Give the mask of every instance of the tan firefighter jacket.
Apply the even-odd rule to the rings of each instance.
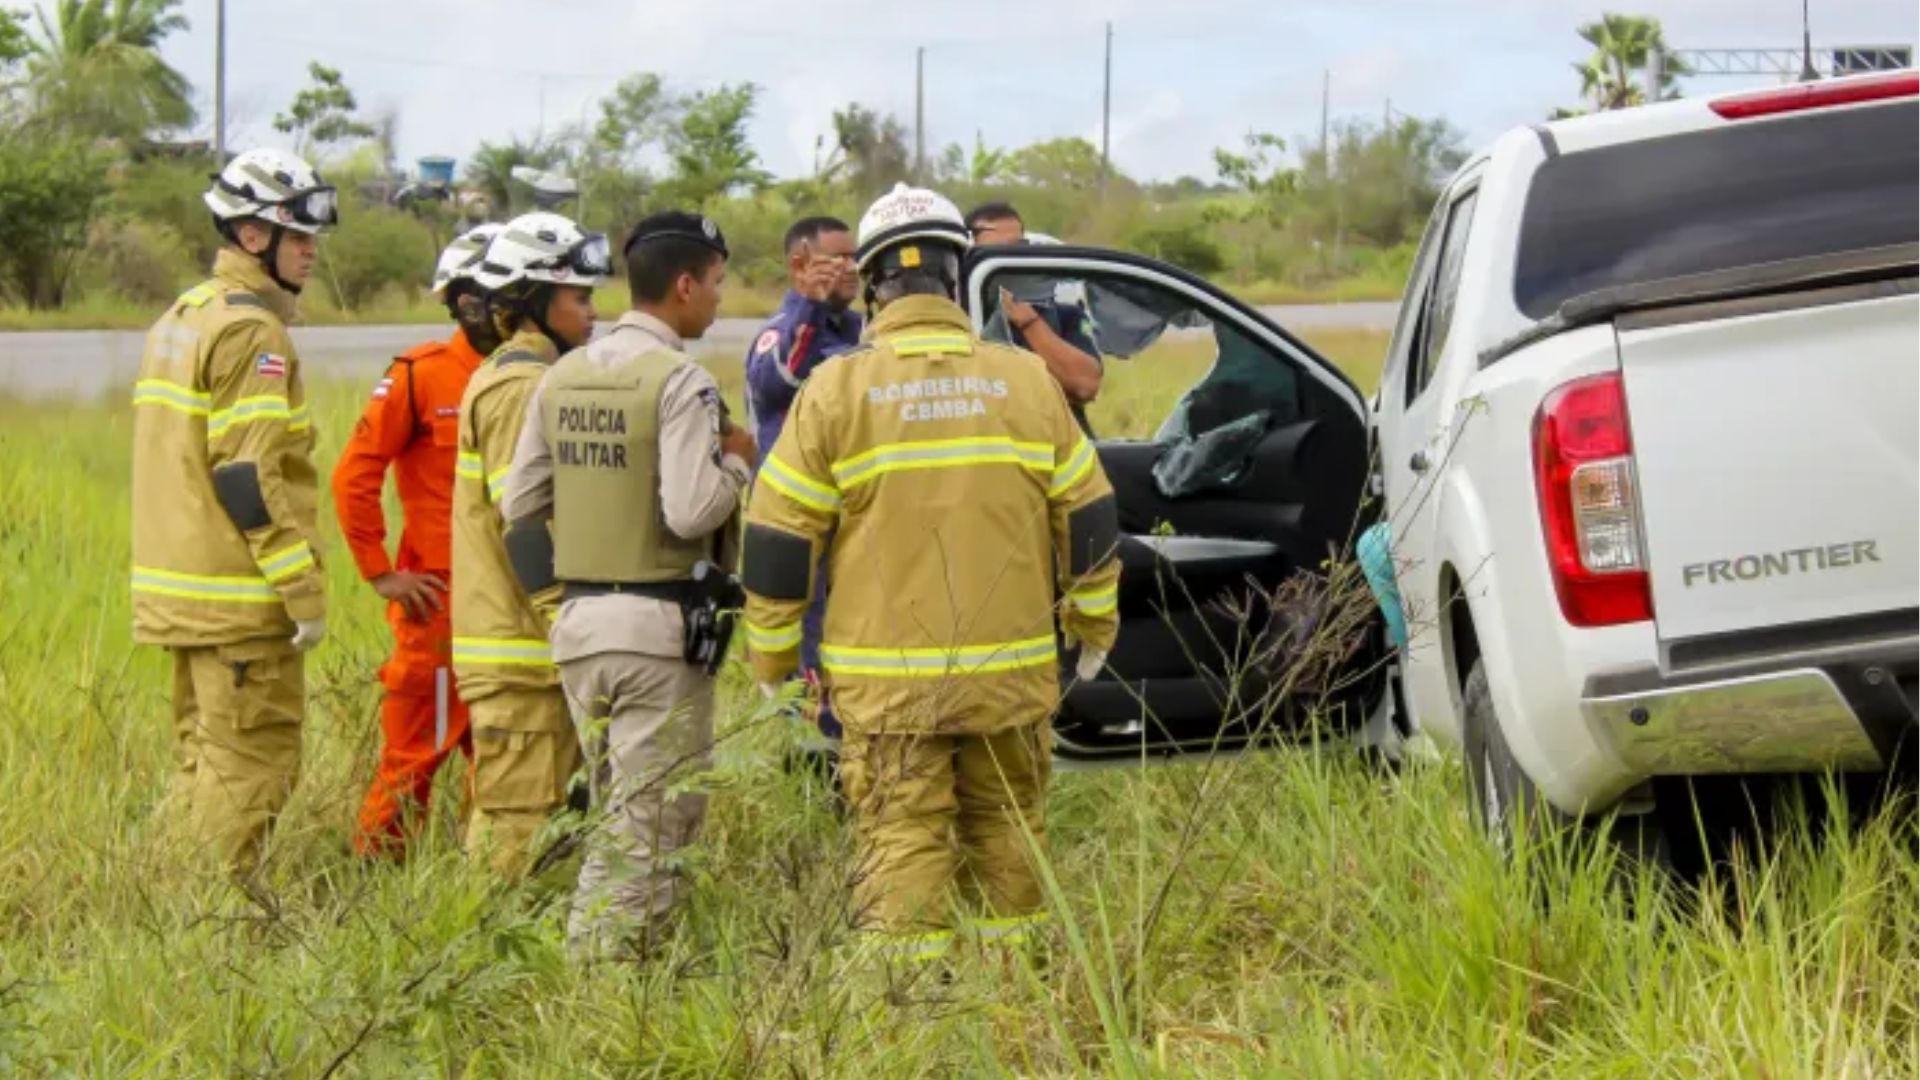
[[[136,641],[182,648],[293,634],[292,620],[318,620],[325,612],[323,578],[316,556],[317,475],[309,455],[314,441],[297,358],[287,328],[295,302],[253,258],[228,248],[217,255],[212,278],[181,295],[148,333],[134,394],[132,589]]]
[[[539,615],[511,567],[504,540],[505,521],[499,507],[531,393],[557,356],[556,347],[538,330],[524,330],[506,341],[471,377],[460,408],[452,535],[452,660],[463,698],[471,703],[503,690],[544,688],[558,685],[557,670],[549,652],[546,620]]]
[[[942,298],[917,296],[890,303],[868,330],[868,345],[820,366],[802,389],[775,446],[762,464],[748,512],[742,575],[749,594],[744,621],[756,678],[771,683],[794,671],[815,561],[825,551],[829,584],[820,657],[836,712],[851,730],[987,733],[1045,720],[1059,703],[1055,598],[1064,632],[1103,651],[1112,648],[1118,629],[1117,517],[1110,485],[1058,387],[1038,356],[976,338],[961,308]]]

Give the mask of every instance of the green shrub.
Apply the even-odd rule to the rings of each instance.
[[[77,273],[82,290],[89,294],[104,291],[144,305],[164,305],[205,274],[206,264],[195,257],[191,246],[168,224],[116,216],[95,222],[90,231]]]
[[[1124,245],[1142,254],[1169,262],[1197,275],[1210,276],[1220,273],[1227,267],[1226,258],[1220,247],[1209,234],[1205,224],[1197,220],[1178,221],[1164,220],[1146,222],[1127,235]]]
[[[202,273],[208,269],[221,240],[201,196],[209,186],[209,175],[213,170],[211,157],[182,159],[155,159],[133,162],[116,171],[106,210],[112,215],[169,228],[182,246],[183,255]]]
[[[322,241],[317,279],[330,293],[336,305],[349,310],[363,307],[391,288],[413,299],[428,286],[438,250],[430,227],[410,215],[389,209],[360,206],[343,208],[340,225]]]

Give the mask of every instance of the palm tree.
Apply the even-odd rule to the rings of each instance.
[[[487,199],[490,214],[501,220],[512,216],[517,202],[515,198],[516,183],[511,176],[514,167],[523,165],[541,169],[549,169],[564,164],[565,155],[562,146],[537,138],[525,141],[511,135],[505,143],[495,144],[483,141],[469,158],[464,170],[467,186]]]
[[[165,37],[188,26],[188,20],[176,11],[180,0],[59,0],[51,19],[43,8],[36,11],[39,34],[30,42],[29,71],[36,119],[74,131],[110,138],[133,139],[157,130],[185,127],[196,119],[188,79],[161,59],[157,48]]]
[[[1645,69],[1655,48],[1665,49],[1662,27],[1657,18],[1605,13],[1599,21],[1580,26],[1578,34],[1595,48],[1585,61],[1573,65],[1582,78],[1582,94],[1591,100],[1597,110],[1621,109],[1646,103],[1644,88],[1635,73]],[[1686,73],[1676,61],[1668,60],[1662,77],[1660,97],[1664,100],[1678,95],[1669,91],[1676,75]]]

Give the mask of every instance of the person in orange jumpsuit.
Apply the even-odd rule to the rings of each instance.
[[[499,343],[480,288],[470,275],[499,226],[481,225],[456,238],[441,256],[432,287],[460,326],[450,339],[422,344],[396,359],[377,386],[331,476],[337,515],[359,572],[388,603],[387,615],[396,649],[379,673],[386,692],[381,711],[383,742],[377,770],[358,815],[353,847],[362,855],[400,857],[429,800],[434,775],[455,748],[472,757],[467,712],[453,685],[449,605],[451,504],[455,478],[459,407],[469,378]],[[388,467],[393,469],[405,523],[395,557],[388,558],[382,491]]]

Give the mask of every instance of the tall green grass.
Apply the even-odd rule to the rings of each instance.
[[[1420,761],[1389,775],[1333,747],[1167,767],[1066,772],[1053,786],[1048,874],[1061,916],[1046,968],[999,955],[962,954],[952,984],[893,976],[851,960],[844,925],[845,828],[819,790],[777,765],[793,733],[728,672],[710,826],[690,862],[696,899],[663,954],[642,967],[572,967],[561,946],[569,866],[519,888],[493,887],[460,860],[449,782],[416,858],[402,866],[364,864],[348,855],[348,831],[376,744],[374,668],[387,646],[377,603],[336,544],[329,562],[333,637],[311,659],[306,768],[256,896],[246,897],[183,855],[158,805],[169,767],[168,674],[162,655],[130,646],[127,596],[129,408],[0,403],[0,1076],[756,1076],[1877,1077],[1914,1075],[1920,972],[1920,883],[1909,833],[1886,820],[1817,840],[1806,826],[1721,874],[1702,894],[1644,876],[1616,889],[1617,869],[1592,855],[1548,845],[1509,865],[1473,832],[1455,765]],[[365,388],[331,383],[313,388],[323,467],[329,467]]]

